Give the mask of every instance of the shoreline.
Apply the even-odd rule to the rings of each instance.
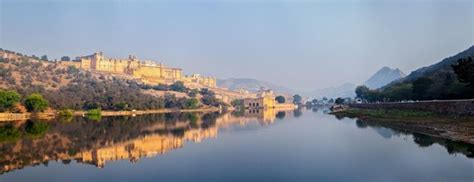
[[[407,131],[413,133],[417,133],[449,140],[474,144],[474,117],[452,117],[440,115],[433,113],[426,112],[412,111],[407,111],[375,109],[348,108],[347,110],[330,113],[338,117],[358,118],[362,121],[390,128]],[[396,114],[403,113],[400,115],[394,115]]]
[[[149,114],[170,113],[174,113],[205,112],[217,112],[223,110],[216,107],[211,108],[189,109],[167,109],[145,110],[119,111],[113,111],[107,110],[101,111],[101,116],[131,116]],[[0,122],[16,121],[21,120],[25,120],[30,119],[35,117],[41,119],[53,119],[58,116],[58,111],[50,111],[52,112],[30,113],[0,113]],[[87,116],[87,111],[73,111],[73,116]]]

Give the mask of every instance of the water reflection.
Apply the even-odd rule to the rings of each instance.
[[[389,126],[381,125],[380,123],[372,121],[360,119],[357,119],[355,124],[358,128],[365,129],[369,128],[375,130],[377,134],[383,138],[387,139],[391,139],[393,137],[407,137],[411,136],[414,142],[420,147],[428,147],[434,144],[438,144],[442,146],[446,149],[449,154],[460,154],[464,155],[469,158],[474,158],[474,145],[462,142],[458,142],[445,139],[437,137],[433,137],[425,134],[414,133],[400,129],[394,128],[390,128]],[[339,120],[343,118],[344,117],[340,117]]]
[[[66,165],[73,160],[79,163],[91,164],[101,168],[105,166],[108,161],[121,160],[129,160],[133,163],[144,157],[151,157],[164,154],[169,151],[183,147],[185,142],[194,142],[198,143],[206,139],[217,137],[218,129],[236,125],[246,125],[250,123],[258,123],[262,126],[272,124],[277,117],[283,119],[288,111],[264,110],[229,113],[173,113],[144,115],[133,117],[124,116],[118,117],[103,117],[98,121],[90,118],[76,117],[69,119],[59,118],[53,121],[29,120],[3,124],[0,128],[0,151],[1,155],[0,162],[1,167],[0,172],[3,173],[29,166],[41,165],[47,165],[50,160],[61,161]]]

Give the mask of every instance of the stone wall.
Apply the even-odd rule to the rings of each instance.
[[[424,101],[408,103],[390,102],[392,103],[371,103],[357,104],[353,104],[350,106],[356,108],[371,109],[393,109],[408,110],[425,111],[443,114],[465,115],[469,115],[474,116],[474,98],[469,100],[460,100],[438,101]]]

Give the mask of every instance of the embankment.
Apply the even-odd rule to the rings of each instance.
[[[129,116],[137,115],[150,114],[161,113],[184,112],[216,112],[221,110],[215,106],[210,108],[192,109],[167,109],[149,110],[145,110],[123,111],[101,111],[101,116],[124,116],[131,115]],[[29,119],[33,117],[41,119],[50,119],[54,118],[58,113],[54,111],[55,112],[32,113],[0,113],[0,122],[5,121],[18,121],[25,120]],[[88,111],[74,111],[73,115],[80,116],[85,116]]]
[[[384,109],[388,110],[392,109],[399,110],[410,110],[431,112],[439,114],[456,115],[470,116],[474,116],[474,99],[470,99],[468,100],[459,100],[427,101],[423,101],[407,103],[396,102],[382,103],[375,103],[353,104],[350,105],[351,108],[370,109]]]

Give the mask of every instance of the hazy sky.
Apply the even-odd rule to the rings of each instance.
[[[169,1],[44,1],[35,0],[26,1],[0,0],[0,47],[28,54],[42,55],[47,54],[49,58],[58,58],[64,55],[74,57],[100,51],[110,57],[126,57],[132,53],[140,58],[156,60],[171,66],[183,68],[185,73],[198,73],[215,76],[219,78],[242,77],[259,79],[302,90],[309,90],[339,85],[345,82],[361,83],[383,66],[397,67],[408,73],[419,67],[428,65],[461,51],[474,44],[474,0],[368,0],[314,1]]]

